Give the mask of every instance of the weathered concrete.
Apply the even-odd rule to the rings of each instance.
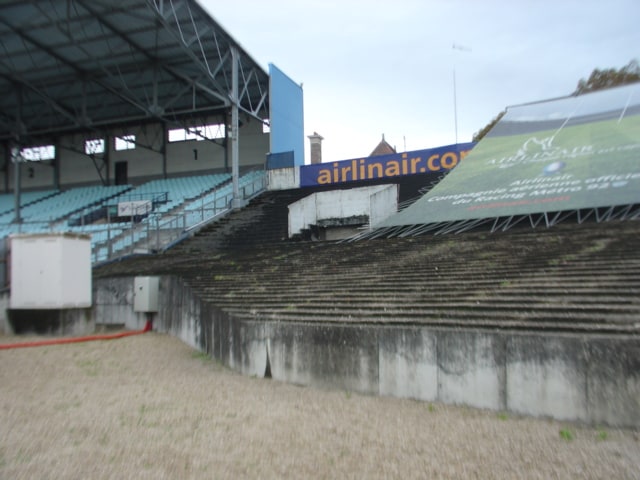
[[[161,278],[160,285],[159,314],[154,320],[154,328],[175,336],[194,348],[208,352],[208,346],[205,340],[206,336],[204,332],[207,317],[202,310],[204,305],[193,293],[191,289],[177,278],[172,276]]]
[[[9,292],[10,291],[6,290],[0,293],[0,334],[10,335],[14,333],[8,318],[9,298]]]
[[[300,323],[270,323],[269,352],[272,378],[291,383],[328,388],[342,389],[372,394],[378,393],[378,356],[377,333],[375,328],[365,326],[325,325],[316,325]]]
[[[378,328],[379,362],[379,394],[428,401],[438,400],[437,333],[419,327]]]
[[[160,311],[154,322],[154,330],[175,335],[193,347],[210,354],[224,364],[246,375],[263,376],[269,374],[275,379],[296,384],[458,404],[528,415],[619,427],[640,427],[640,338],[617,335],[559,334],[436,328],[427,326],[404,326],[264,321],[235,319],[227,313],[200,300],[190,287],[176,277],[161,277]],[[132,278],[96,280],[96,300],[93,312],[96,323],[119,316],[126,307],[133,311]],[[131,312],[124,316],[127,325],[141,321]]]
[[[7,335],[34,333],[48,335],[73,335],[77,336],[90,334],[95,331],[95,325],[96,313],[94,309],[83,308],[36,310],[10,310],[10,294],[8,290],[0,294],[0,333]]]
[[[298,189],[300,185],[300,166],[293,167],[274,169],[267,170],[267,181],[268,189],[272,191],[275,190]]]
[[[37,309],[33,310],[21,309],[15,309],[13,310],[8,310],[9,331],[15,334],[22,334],[65,335],[78,336],[90,334],[95,331],[95,325],[93,313],[90,309],[71,309],[65,310],[57,309],[45,310]]]
[[[272,375],[271,371],[268,346],[271,333],[270,325],[260,322],[252,322],[240,321],[235,323],[238,327],[239,349],[240,355],[239,361],[234,365],[237,370],[246,375],[261,377],[265,377],[267,374]]]
[[[587,343],[586,349],[588,361],[586,388],[588,393],[587,398],[587,409],[590,423],[597,424],[608,424],[617,425],[623,418],[627,426],[640,426],[640,341],[636,339],[613,339],[604,337],[591,339]]]
[[[547,416],[564,420],[587,420],[587,399],[585,343],[583,339],[570,336],[543,336],[538,335],[513,336],[508,340],[507,349],[507,410],[537,416]]]
[[[93,288],[93,313],[96,324],[109,327],[122,326],[133,330],[140,329],[144,326],[145,318],[143,314],[134,312],[133,307],[134,292],[133,291],[134,277],[117,277],[115,278],[101,279],[98,284],[94,283]]]
[[[289,226],[288,233],[290,238],[304,230],[316,225],[333,226],[356,225],[348,219],[357,219],[360,224],[368,222],[375,224],[397,212],[398,194],[398,186],[394,184],[362,187],[343,190],[336,190],[314,193],[300,200],[289,205]]]
[[[475,407],[501,410],[505,408],[504,394],[505,382],[504,336],[486,332],[452,330],[438,332],[437,353],[438,381],[438,398],[445,403],[470,405]]]

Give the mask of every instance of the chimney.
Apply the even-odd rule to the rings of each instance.
[[[322,158],[321,143],[324,138],[314,131],[313,135],[309,135],[308,137],[310,141],[310,150],[311,164],[318,164],[322,162]]]

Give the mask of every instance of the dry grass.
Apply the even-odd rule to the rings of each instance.
[[[399,399],[369,397],[337,391],[324,391],[240,376],[195,353],[177,339],[155,333],[113,341],[0,351],[0,478],[53,479],[304,478],[596,478],[611,479],[640,478],[640,443],[637,431],[583,428],[552,421],[518,418],[481,411]],[[5,337],[0,342],[17,340]]]

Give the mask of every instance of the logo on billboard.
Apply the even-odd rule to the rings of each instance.
[[[516,151],[514,155],[498,158],[489,159],[488,164],[495,165],[502,169],[525,164],[541,162],[549,162],[543,170],[543,175],[549,175],[557,173],[565,168],[566,164],[563,159],[574,158],[591,155],[595,152],[591,145],[575,146],[570,148],[564,147],[558,147],[553,144],[556,135],[542,138],[534,137],[528,138]]]
[[[552,147],[554,136],[539,139],[536,137],[532,137],[525,141],[525,142],[516,153],[516,156],[524,156],[542,152],[547,152],[551,151]]]

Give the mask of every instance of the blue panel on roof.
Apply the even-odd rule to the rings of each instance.
[[[267,170],[293,167],[295,164],[294,155],[294,151],[286,151],[288,152],[273,153],[267,154]]]
[[[304,131],[303,108],[303,94],[302,87],[293,81],[273,64],[269,64],[270,86],[270,149],[272,154],[293,151],[294,165],[304,165]]]

